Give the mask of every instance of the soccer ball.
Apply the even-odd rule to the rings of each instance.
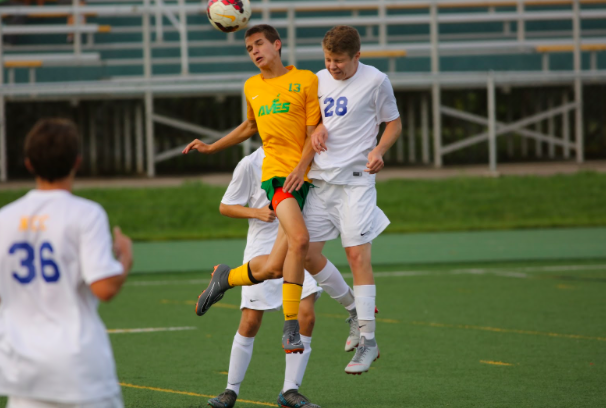
[[[250,0],[208,0],[207,13],[210,23],[217,29],[224,32],[233,32],[245,28],[247,25],[251,15]]]

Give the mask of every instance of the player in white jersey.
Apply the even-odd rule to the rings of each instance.
[[[262,166],[265,155],[262,146],[250,155],[243,158],[235,169],[232,180],[221,201],[220,212],[227,217],[248,219],[249,226],[243,263],[246,263],[255,257],[270,254],[277,236],[279,224],[274,211],[270,210],[266,192],[260,186]],[[265,281],[253,286],[243,286],[241,305],[242,314],[240,324],[233,342],[229,366],[227,388],[222,394],[208,401],[209,405],[218,408],[230,408],[234,406],[243,380],[252,357],[254,339],[261,325],[264,312],[280,310],[282,303],[282,278]],[[320,408],[298,392],[310,357],[312,333],[315,321],[314,304],[322,292],[309,273],[305,272],[299,312],[300,335],[305,347],[303,354],[286,354],[285,382],[278,398],[278,405],[284,407],[297,407]]]
[[[380,355],[375,336],[375,307],[376,289],[371,262],[371,242],[389,225],[389,220],[376,204],[375,174],[383,168],[383,156],[400,135],[402,126],[393,90],[387,76],[373,67],[360,63],[360,36],[355,28],[347,26],[338,26],[328,31],[323,40],[326,69],[317,73],[319,80],[318,94],[322,112],[323,122],[312,136],[312,144],[316,153],[309,175],[316,187],[310,190],[304,213],[306,224],[310,234],[310,244],[306,267],[318,281],[329,281],[321,286],[330,293],[327,286],[343,287],[342,278],[321,254],[325,242],[336,238],[340,235],[354,278],[354,290],[356,315],[352,315],[349,341],[356,343],[360,335],[355,355],[344,371],[349,374],[358,374],[368,371],[370,364]],[[378,146],[377,137],[381,123],[387,124]],[[351,348],[354,344],[347,344],[346,350]],[[357,320],[359,332],[354,328]]]
[[[114,259],[107,215],[99,204],[71,195],[71,190],[75,174],[80,162],[77,130],[72,122],[60,119],[47,119],[39,122],[25,138],[25,165],[36,177],[36,189],[0,210],[0,333],[0,395],[9,396],[7,408],[122,408],[123,404],[110,342],[104,325],[97,312],[98,300],[108,301],[119,292],[132,264],[131,241],[116,228],[114,232],[114,248],[118,261]]]

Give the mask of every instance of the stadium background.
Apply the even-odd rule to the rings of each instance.
[[[484,168],[489,175],[497,175],[502,163],[517,163],[530,169],[538,163],[574,172],[583,168],[602,168],[606,153],[606,2],[593,0],[497,1],[275,1],[253,0],[253,23],[263,20],[277,26],[284,40],[284,61],[313,71],[323,68],[320,40],[333,24],[355,25],[363,36],[363,61],[390,74],[403,118],[403,134],[386,158],[387,168],[409,178],[379,182],[379,203],[393,223],[376,243],[374,256],[379,294],[379,338],[383,355],[368,375],[352,381],[340,372],[350,357],[340,352],[346,317],[326,296],[320,300],[311,361],[302,391],[323,406],[596,407],[606,406],[605,313],[606,175],[587,171],[569,175],[486,178],[459,177],[437,180],[410,180],[408,170]],[[243,154],[258,145],[259,140],[214,156],[179,155],[180,147],[197,136],[212,141],[242,121],[241,84],[255,70],[242,45],[243,32],[226,35],[210,28],[201,1],[87,1],[73,8],[50,1],[43,6],[19,7],[2,2],[0,62],[0,179],[0,206],[24,194],[20,181],[29,179],[23,164],[22,146],[25,134],[38,118],[52,116],[72,117],[81,130],[84,162],[80,178],[103,178],[104,188],[78,189],[75,193],[102,202],[112,221],[137,240],[135,272],[119,298],[99,309],[111,334],[127,407],[197,407],[224,388],[231,340],[238,323],[239,292],[234,291],[204,319],[194,318],[193,301],[207,278],[207,268],[218,262],[238,262],[243,250],[246,222],[218,217],[217,207],[225,187],[186,181],[176,187],[116,188],[126,178],[149,186],[146,175],[162,179],[231,171]],[[266,316],[239,406],[271,405],[282,381],[283,355],[275,344],[281,316]],[[346,275],[350,271],[337,241],[328,245],[327,254]],[[547,110],[552,112],[498,136],[499,122],[515,123]],[[69,13],[75,14],[75,24],[66,24]]]

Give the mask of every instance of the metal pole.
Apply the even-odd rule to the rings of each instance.
[[[563,139],[567,144],[563,150],[564,158],[568,159],[570,156],[570,148],[568,144],[570,141],[569,115],[569,112],[564,112],[562,115],[562,123]],[[568,94],[565,90],[562,96],[562,104],[568,104]]]
[[[521,136],[521,151],[522,157],[527,157],[528,155],[528,141],[527,137]],[[527,106],[525,101],[523,99],[521,109],[521,114],[522,118],[526,118],[526,110],[527,110],[526,106]]]
[[[132,144],[131,121],[131,111],[129,106],[127,106],[124,111],[124,147],[125,167],[124,169],[126,173],[130,173],[132,169]]]
[[[555,118],[554,116],[550,116],[548,120],[548,132],[549,136],[554,137],[555,137]],[[552,141],[548,145],[548,154],[549,158],[554,158],[555,156],[555,145]],[[553,97],[550,95],[548,98],[548,108],[550,111],[553,107],[554,105]]]
[[[181,61],[182,75],[188,75],[189,73],[188,43],[187,20],[187,16],[185,10],[185,0],[179,0],[178,4],[179,6],[180,23],[179,27],[180,37],[181,57]]]
[[[421,114],[422,136],[422,162],[425,164],[429,164],[430,161],[429,156],[429,128],[428,121],[429,123],[428,104],[427,95],[423,94],[421,101]]]
[[[408,124],[408,139],[409,163],[416,163],[415,135],[415,120],[413,100],[412,96],[408,100],[407,108]]]
[[[79,0],[72,0],[73,12],[73,21],[74,29],[73,36],[74,48],[74,52],[77,56],[81,54],[81,36],[79,28],[80,24]]]
[[[488,77],[488,81],[487,85],[488,91],[488,137],[489,147],[489,161],[490,171],[494,173],[496,172],[496,100],[495,92],[494,79],[492,73]]]
[[[89,110],[89,136],[90,138],[89,149],[90,171],[93,176],[97,175],[98,170],[97,163],[97,151],[96,118],[96,114],[94,106],[91,106]]]
[[[542,149],[542,143],[541,141],[537,139],[536,141],[535,148],[535,154],[537,158],[541,158],[543,156]],[[543,130],[542,121],[538,121],[540,122],[536,122],[535,127],[536,131],[543,134]],[[542,109],[542,104],[540,99],[536,104],[536,114],[540,113]]]
[[[137,103],[135,110],[135,121],[136,143],[136,168],[138,174],[144,174],[144,163],[143,140],[143,114],[141,105]]]
[[[438,35],[439,35],[437,17],[438,10],[436,0],[434,0],[431,5],[431,25],[430,29],[431,33],[431,62],[433,79],[432,90],[433,125],[434,147],[434,165],[438,168],[442,167],[441,138],[441,115],[440,111],[441,103],[441,95],[439,79],[438,77],[439,73]]]
[[[6,140],[6,126],[5,103],[5,98],[2,92],[4,80],[3,42],[2,27],[2,20],[0,17],[0,182],[4,182],[7,181],[7,155],[6,151],[7,147]]]
[[[268,22],[270,18],[270,10],[268,6],[269,6],[269,0],[263,0],[262,2],[265,7],[263,9],[262,14],[262,18],[264,22]]]
[[[155,12],[156,34],[156,42],[160,43],[163,42],[163,18],[161,8],[161,0],[156,0],[155,3],[156,7]]]
[[[288,60],[288,64],[291,65],[296,66],[296,38],[295,15],[295,11],[294,7],[290,7],[287,12],[288,22],[288,47],[289,51]]]
[[[583,127],[583,100],[581,72],[582,68],[581,63],[581,32],[580,9],[580,0],[574,0],[573,5],[574,18],[573,19],[574,52],[573,56],[574,60],[575,82],[574,80],[575,102],[577,103],[577,107],[575,111],[575,126],[576,148],[576,159],[578,163],[584,163],[584,150]]]
[[[154,140],[153,107],[153,95],[151,89],[151,85],[150,81],[152,73],[151,48],[150,43],[150,19],[149,10],[150,0],[144,0],[144,5],[146,9],[142,17],[143,33],[144,75],[146,80],[146,90],[144,95],[145,111],[146,135],[147,165],[147,175],[150,177],[154,177],[155,173]]]
[[[122,167],[121,158],[122,160],[120,137],[121,139],[120,130],[120,114],[121,112],[117,105],[115,108],[113,117],[114,121],[114,126],[113,130],[114,136],[114,170],[118,172],[121,171]]]
[[[523,42],[525,39],[525,20],[522,18],[518,18],[517,23],[517,38],[518,42]],[[524,14],[524,0],[518,0],[517,9],[517,13],[520,15]]]
[[[387,16],[387,12],[386,7],[385,0],[379,0],[378,15],[381,22],[379,26],[379,44],[382,48],[387,45],[387,26],[385,21]]]
[[[248,120],[247,117],[247,112],[248,106],[246,98],[244,91],[242,91],[241,98],[241,106],[242,120],[243,122]],[[251,143],[251,139],[249,137],[243,144],[243,152],[244,156],[246,156],[250,154],[252,149]]]
[[[396,145],[396,160],[399,164],[404,162],[404,130],[402,129],[401,133],[397,140]],[[400,112],[402,112],[401,103],[401,99],[398,108]]]

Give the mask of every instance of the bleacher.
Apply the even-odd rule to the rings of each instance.
[[[423,162],[441,166],[443,156],[478,143],[489,141],[490,167],[496,171],[496,136],[514,132],[549,146],[549,155],[558,146],[566,158],[575,149],[578,162],[583,160],[582,83],[606,83],[606,0],[399,0],[370,0],[284,1],[252,0],[253,14],[250,25],[265,22],[276,26],[284,39],[283,59],[290,64],[316,71],[323,68],[322,37],[329,28],[338,24],[355,25],[362,37],[362,60],[389,74],[396,91],[422,91],[413,104],[407,98],[405,117],[412,118],[413,128],[405,126],[405,132],[394,153],[396,162],[414,161],[415,119],[419,115]],[[145,115],[132,116],[139,133],[145,129],[145,140],[138,132],[128,155],[139,166],[129,166],[131,172],[141,171],[144,149],[147,175],[153,176],[156,163],[176,156],[179,145],[162,152],[154,132],[154,122],[184,130],[212,140],[222,134],[214,129],[165,117],[154,112],[154,99],[171,96],[240,95],[243,81],[256,71],[243,46],[243,32],[224,34],[213,29],[207,21],[204,2],[179,0],[87,0],[85,5],[61,6],[0,7],[3,18],[0,27],[5,39],[0,47],[1,89],[0,180],[7,179],[5,102],[34,99],[69,100],[76,98],[135,98],[145,102]],[[508,127],[489,114],[479,117],[441,104],[440,93],[453,89],[487,89],[487,105],[494,106],[495,87],[532,87],[536,86],[574,86],[574,92],[561,97],[564,108],[553,107],[544,115],[529,121],[521,117]],[[486,132],[450,143],[442,139],[442,116],[450,116],[486,127]],[[560,135],[526,127],[572,111],[576,111],[575,141],[571,140],[567,129]],[[25,24],[11,25],[6,17],[16,15],[28,16]],[[429,115],[431,110],[433,136],[430,140]],[[91,156],[97,144],[90,142]],[[66,24],[70,15],[74,24]],[[5,44],[7,36],[15,40]]]

